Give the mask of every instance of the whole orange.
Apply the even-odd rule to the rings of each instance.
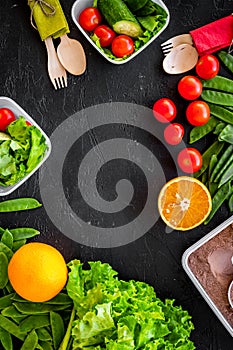
[[[33,302],[42,302],[47,301],[54,297],[62,290],[66,283],[68,274],[68,270],[64,258],[58,250],[50,245],[37,242],[33,242],[24,245],[15,252],[8,265],[8,276],[11,284],[15,291],[22,297]]]

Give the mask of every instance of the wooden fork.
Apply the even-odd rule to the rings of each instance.
[[[162,50],[165,56],[169,54],[173,48],[179,45],[184,44],[188,44],[193,45],[193,41],[191,35],[189,34],[183,34],[176,36],[169,39],[163,43],[161,45]]]
[[[48,57],[48,72],[50,79],[56,90],[62,88],[67,87],[67,76],[65,68],[62,66],[58,58],[53,42],[51,37],[49,37],[44,40],[46,46]]]

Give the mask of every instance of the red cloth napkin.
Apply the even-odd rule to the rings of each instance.
[[[223,18],[215,21],[199,28],[191,31],[190,32],[197,50],[200,56],[205,54],[209,54],[217,51],[223,48],[230,46],[233,38],[233,14]]]

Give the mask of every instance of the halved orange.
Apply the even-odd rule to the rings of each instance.
[[[201,224],[208,216],[212,208],[212,203],[211,196],[206,186],[200,181],[195,178],[187,176],[179,176],[167,182],[161,190],[158,199],[158,207],[161,217],[166,224],[175,230],[183,230],[181,231],[189,230]]]

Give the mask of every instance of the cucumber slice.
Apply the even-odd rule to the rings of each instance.
[[[122,0],[98,0],[98,7],[103,16],[109,24],[117,34],[124,34],[136,38],[142,35],[143,33],[142,29],[139,23],[127,6]]]
[[[3,132],[0,132],[0,141],[11,140],[11,137],[7,134]]]
[[[131,10],[133,12],[134,12],[144,7],[149,0],[125,0],[125,1]]]

